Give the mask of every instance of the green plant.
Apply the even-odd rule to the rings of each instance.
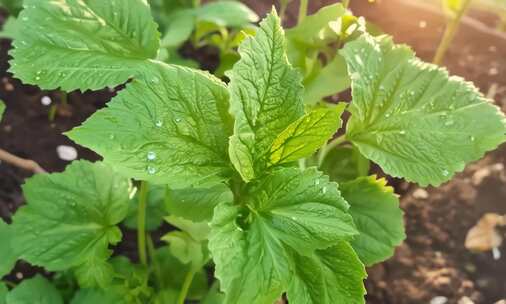
[[[286,37],[275,10],[263,20],[255,36],[248,36],[239,47],[240,59],[228,73],[229,85],[207,73],[158,61],[159,35],[145,0],[78,1],[70,0],[48,1],[27,0],[12,52],[11,72],[26,83],[37,85],[45,89],[86,90],[118,85],[131,80],[105,108],[97,112],[82,125],[66,133],[72,140],[99,153],[105,160],[94,164],[76,160],[64,172],[31,177],[22,188],[28,204],[16,212],[10,225],[0,222],[0,275],[8,272],[18,258],[59,274],[58,284],[74,292],[67,299],[46,279],[39,276],[22,282],[10,291],[1,284],[0,296],[7,304],[26,303],[36,296],[41,303],[183,303],[185,299],[200,300],[204,303],[272,303],[286,293],[290,303],[364,303],[365,266],[386,260],[405,236],[398,198],[384,180],[368,174],[369,159],[378,164],[386,173],[425,185],[439,185],[505,140],[506,122],[503,114],[477,91],[473,85],[448,74],[444,69],[420,61],[408,47],[394,44],[389,36],[374,37],[363,31],[346,41],[338,55],[344,60],[351,83],[353,99],[350,103],[308,105],[304,98],[303,75],[288,62]],[[121,222],[133,228],[137,224],[140,263],[134,263],[122,256],[112,256],[111,248],[122,240]],[[156,229],[163,219],[177,229],[162,237],[169,245],[157,248],[144,229]],[[209,288],[205,270],[212,259],[219,282]],[[341,127],[343,111],[351,113],[344,136],[334,136]]]

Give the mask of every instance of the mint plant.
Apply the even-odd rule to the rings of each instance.
[[[8,304],[25,303],[32,294],[42,303],[183,303],[188,299],[209,303],[244,303],[271,304],[285,293],[290,303],[364,303],[366,267],[389,258],[405,236],[399,200],[384,179],[368,175],[369,160],[379,165],[385,173],[424,185],[440,185],[465,166],[505,141],[506,118],[471,84],[434,65],[420,61],[407,46],[395,45],[389,36],[374,37],[362,30],[347,36],[338,30],[343,47],[334,57],[344,61],[354,97],[350,104],[308,103],[304,93],[304,75],[289,62],[290,36],[312,39],[313,26],[329,27],[340,19],[316,25],[311,22],[285,34],[275,9],[262,21],[255,35],[248,35],[239,47],[240,59],[227,74],[228,85],[209,73],[156,61],[160,47],[159,34],[145,0],[82,1],[66,0],[50,1],[26,0],[12,52],[11,72],[22,81],[45,89],[88,90],[128,83],[107,106],[94,114],[83,124],[65,134],[77,143],[101,154],[103,162],[74,161],[64,172],[31,177],[22,188],[28,204],[17,211],[10,225],[1,221],[0,275],[8,273],[18,258],[69,278],[80,286],[68,299],[46,279],[38,275],[9,290],[0,283],[0,299]],[[121,256],[113,256],[112,248],[122,240],[121,223],[133,228],[137,217],[139,264]],[[156,229],[164,219],[176,229],[162,238],[168,245],[157,248],[145,228]],[[206,271],[212,261],[218,281],[208,287]],[[341,117],[346,110],[352,115],[344,127]],[[345,11],[338,4],[324,10]]]

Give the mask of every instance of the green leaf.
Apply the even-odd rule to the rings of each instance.
[[[202,304],[220,304],[224,303],[225,299],[225,295],[219,291],[219,285],[217,281],[216,280],[214,284],[213,284],[208,292],[202,301]]]
[[[8,293],[8,289],[6,285],[4,283],[0,282],[0,304],[6,304],[6,297]],[[215,304],[213,303],[211,302],[211,304]]]
[[[184,42],[190,38],[196,24],[196,21],[194,17],[194,9],[182,9],[170,14],[170,18],[167,18],[168,23],[161,42],[162,47],[167,48],[173,48],[175,49],[182,45]]]
[[[179,217],[171,215],[164,218],[170,224],[178,228],[187,233],[190,237],[199,242],[207,239],[210,231],[209,223],[205,222],[196,222]]]
[[[233,202],[233,195],[230,189],[225,184],[219,184],[210,188],[196,188],[170,189],[167,194],[165,204],[166,208],[170,214],[190,220],[195,222],[208,221],[212,219],[214,209],[220,202]]]
[[[2,117],[5,111],[5,107],[6,109],[4,101],[0,99],[0,122],[2,119]]]
[[[291,124],[282,132],[278,136],[274,141],[271,148],[270,160],[271,164],[278,164],[295,161],[301,158],[309,156],[317,150],[333,136],[340,127],[342,122],[340,118],[347,104],[342,104],[328,108],[320,108],[312,111]]]
[[[1,278],[11,272],[15,265],[17,258],[17,254],[13,249],[11,245],[14,237],[12,226],[7,224],[0,218],[0,242],[3,246],[0,246],[0,278]]]
[[[369,266],[385,260],[393,255],[396,246],[400,245],[405,238],[403,213],[399,206],[399,201],[398,196],[394,194],[392,187],[386,186],[386,179],[378,179],[374,176],[357,178],[356,180],[341,184],[340,189],[344,198],[351,206],[349,210],[360,233],[351,243],[363,263]]]
[[[10,71],[25,83],[36,85],[44,89],[54,89],[60,87],[65,91],[95,89],[100,89],[108,86],[113,87],[123,83],[133,76],[138,76],[156,55],[159,47],[159,35],[156,24],[152,19],[146,0],[113,0],[109,1],[97,0],[76,1],[72,0],[43,1],[37,0],[25,0],[25,8],[19,16],[19,31],[14,42],[14,49],[10,53],[13,58]]]
[[[227,75],[230,79],[231,105],[231,110],[236,119],[234,133],[230,141],[230,159],[245,181],[249,181],[261,172],[268,161],[268,155],[272,144],[277,135],[303,114],[303,109],[301,76],[287,61],[284,35],[279,18],[274,11],[261,22],[260,27],[255,36],[246,38],[239,48],[241,58]]]
[[[196,17],[200,20],[213,22],[224,27],[239,27],[258,22],[259,18],[257,14],[248,7],[242,3],[237,1],[217,1],[215,2],[207,3],[196,9]]]
[[[227,138],[229,134],[228,95],[225,85],[210,74],[176,66],[160,65],[159,72],[149,81],[134,80],[111,101],[106,108],[97,112],[81,126],[66,134],[76,142],[93,150],[104,157],[105,161],[127,176],[157,184],[169,184],[175,188],[182,188],[187,186],[213,183],[222,181],[230,174],[231,170],[227,154]]]
[[[57,289],[45,278],[40,275],[36,275],[35,277],[30,279],[24,280],[15,288],[7,294],[6,300],[6,304],[64,304],[63,300]]]
[[[119,294],[113,292],[112,293],[110,289],[106,291],[99,289],[81,289],[75,294],[70,304],[88,304],[92,303],[103,304],[127,304],[123,300]]]
[[[12,228],[16,236],[12,244],[20,258],[38,266],[42,266],[51,271],[63,270],[82,265],[97,264],[96,259],[103,262],[109,254],[108,245],[118,243],[121,239],[121,232],[116,225],[124,219],[128,210],[128,200],[130,183],[128,179],[112,171],[110,167],[102,163],[93,164],[85,161],[75,161],[63,173],[45,174],[37,175],[29,179],[23,187],[23,191],[27,201],[27,206],[20,208],[14,216]]]
[[[126,256],[116,256],[110,260],[115,272],[115,280],[107,289],[111,290],[117,294],[120,294],[122,299],[127,303],[148,303],[153,294],[153,290],[149,285],[149,271],[145,266],[138,264],[133,264]]]
[[[108,245],[107,240],[100,240],[100,243],[95,245],[95,248],[89,252],[84,262],[76,267],[74,273],[81,288],[88,288],[97,287],[106,288],[112,281],[114,277],[114,270],[108,259],[112,256],[112,251],[107,249]]]
[[[0,32],[0,38],[13,39],[17,36],[18,28],[19,28],[19,24],[16,18],[17,17],[9,16],[5,22],[4,22],[2,30]]]
[[[332,61],[325,66],[313,77],[304,80],[304,85],[305,89],[304,98],[305,104],[314,105],[325,97],[334,95],[348,88],[349,88],[351,81],[347,73],[346,63],[341,55],[336,55]]]
[[[306,17],[303,21],[293,28],[287,30],[287,38],[296,41],[305,45],[316,46],[324,45],[326,36],[321,34],[326,30],[334,32],[330,30],[329,23],[337,20],[346,13],[346,9],[339,3],[335,4],[329,5],[322,8],[314,14]],[[334,38],[338,38],[336,34]]]
[[[158,229],[161,225],[163,221],[163,217],[167,215],[165,204],[166,186],[160,185],[149,185],[148,190],[146,212],[146,221],[145,226],[146,230],[151,231]],[[137,220],[139,205],[139,192],[137,191],[135,196],[130,201],[130,205],[129,212],[127,217],[123,222],[125,226],[131,229],[137,229]]]
[[[347,138],[357,146],[363,155],[380,165],[385,173],[424,185],[438,185],[450,179],[454,173],[463,170],[466,163],[479,159],[487,151],[494,149],[506,139],[506,119],[499,109],[481,95],[473,85],[457,77],[449,77],[447,71],[434,65],[421,62],[407,46],[396,46],[388,36],[373,37],[366,35],[346,45],[341,54],[345,57],[352,80],[353,101],[349,109],[352,115],[347,127]]]
[[[361,154],[356,147],[348,146],[339,146],[329,151],[325,157],[320,167],[320,168],[325,174],[329,175],[330,179],[339,183],[353,180],[358,177],[365,176],[369,173],[370,163],[368,159],[361,155]]]
[[[11,14],[13,16],[17,16],[22,9],[23,7],[23,0],[0,0],[0,6],[6,8],[10,15]]]
[[[294,303],[321,304],[333,304],[337,303],[356,304],[365,303],[364,296],[366,292],[363,281],[367,275],[365,268],[352,248],[347,242],[341,242],[336,245],[322,250],[318,250],[309,256],[294,254],[295,272],[289,285],[287,294],[289,301]]]
[[[283,168],[275,171],[264,179],[251,184],[241,203],[243,207],[224,203],[216,207],[212,223],[209,245],[216,267],[216,277],[220,279],[221,285],[227,296],[225,303],[273,303],[286,289],[294,264],[290,254],[291,250],[302,255],[311,254],[316,249],[324,249],[356,234],[352,219],[347,212],[348,205],[341,197],[336,184],[329,182],[327,178],[313,168],[302,172],[295,168]]]

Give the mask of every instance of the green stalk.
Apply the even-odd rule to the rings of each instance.
[[[433,64],[441,65],[446,53],[454,38],[460,25],[462,17],[464,16],[468,9],[471,2],[471,0],[464,0],[461,8],[453,18],[448,21],[443,37],[439,45],[433,60]]]
[[[163,278],[160,265],[155,253],[155,247],[152,239],[151,236],[147,235],[147,249],[149,257],[149,259],[151,262],[153,266],[153,271],[155,275],[157,284],[160,289],[164,286]]]
[[[140,185],[139,199],[138,212],[137,231],[138,243],[138,251],[139,259],[142,265],[147,265],[146,240],[146,208],[147,204],[148,182],[142,181]]]
[[[318,155],[318,167],[320,167],[324,160],[326,155],[333,149],[346,141],[346,136],[344,135],[338,137],[329,143],[324,145],[320,150],[319,154]]]
[[[283,21],[285,17],[287,8],[289,3],[292,1],[290,0],[280,0],[280,19]]]
[[[308,0],[300,0],[299,13],[298,18],[298,22],[299,24],[304,20],[307,15],[308,5]]]
[[[350,0],[342,0],[342,5],[345,7],[343,8],[348,8],[350,3]]]
[[[184,280],[178,299],[178,304],[184,304],[186,298],[188,293],[196,271],[192,269],[190,269],[187,273]]]

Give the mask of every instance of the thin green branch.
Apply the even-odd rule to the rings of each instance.
[[[320,150],[319,154],[318,155],[318,166],[319,168],[322,164],[327,154],[333,149],[346,141],[346,137],[347,136],[343,135],[336,138],[329,143],[325,144]]]
[[[449,19],[444,34],[434,57],[433,62],[434,64],[441,65],[442,62],[451,44],[454,39],[460,25],[462,17],[464,16],[470,6],[471,0],[464,0],[460,9],[453,18]]]
[[[308,0],[300,0],[299,13],[298,18],[298,22],[299,24],[304,20],[307,15],[308,7]]]
[[[350,0],[342,0],[342,5],[345,7],[343,8],[348,8],[350,3]]]
[[[190,269],[187,273],[184,280],[178,299],[178,304],[184,304],[186,298],[188,293],[196,271],[192,269]]]
[[[139,199],[138,212],[137,227],[138,247],[138,251],[139,259],[142,265],[147,265],[146,240],[146,208],[147,204],[148,182],[142,181],[140,185]]]

